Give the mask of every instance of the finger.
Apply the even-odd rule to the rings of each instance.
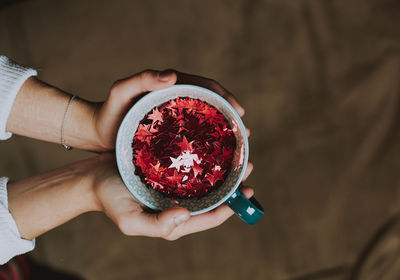
[[[250,162],[248,162],[246,169],[246,170],[242,179],[242,181],[243,183],[246,179],[247,181],[247,179],[252,172],[254,167],[254,165]]]
[[[166,210],[162,212],[156,214],[152,214],[144,212],[134,212],[130,215],[123,218],[119,225],[124,234],[131,235],[140,235],[154,237],[158,237],[167,238],[175,228],[186,221],[190,218],[190,213],[187,209],[180,207],[175,207]]]
[[[211,79],[205,78],[200,76],[194,75],[189,74],[176,71],[177,75],[177,83],[182,84],[190,84],[199,86],[204,87],[213,91],[217,93],[227,100],[233,107],[238,113],[240,117],[243,117],[245,112],[244,108],[240,105],[237,99],[228,90],[223,87],[217,82]]]
[[[169,237],[170,240],[174,240],[186,235],[193,233],[207,230],[218,226],[225,222],[229,218],[234,214],[233,210],[226,204],[222,204],[222,205],[211,211],[199,215],[193,216],[188,220],[184,223],[179,226],[173,231]],[[250,187],[241,187],[241,191],[248,199],[254,194],[254,190]]]
[[[113,86],[110,93],[109,102],[116,107],[120,108],[121,104],[129,104],[134,98],[139,96],[144,93],[155,90],[166,88],[172,86],[177,81],[177,76],[175,72],[171,70],[162,71],[162,72],[154,70],[147,70],[127,78],[117,81]]]
[[[243,186],[239,188],[241,189],[240,190],[243,195],[247,198],[249,199],[250,198],[254,195],[254,189],[251,187],[247,186]]]
[[[245,130],[246,128],[246,132],[248,139],[250,135],[250,129],[246,127]]]
[[[206,213],[194,216],[193,216],[187,221],[183,224],[176,228],[174,232],[172,232],[169,238],[171,240],[175,240],[183,236],[190,234],[207,230],[218,226],[224,222],[235,213],[227,205],[223,204],[215,209]]]

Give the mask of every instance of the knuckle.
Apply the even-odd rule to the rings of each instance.
[[[209,83],[215,88],[218,89],[222,89],[222,87],[219,82],[213,79],[209,79]]]
[[[145,70],[139,73],[139,76],[140,80],[144,82],[152,78],[153,76],[154,78],[155,71],[153,70],[148,69],[146,70]]]
[[[173,68],[168,68],[163,71],[164,72],[173,72],[177,74],[180,72]]]
[[[208,82],[213,85],[215,86],[220,84],[214,79],[210,78],[209,78],[208,77]]]
[[[139,74],[139,78],[142,91],[148,91],[154,81],[157,72],[153,70],[144,70]]]
[[[209,78],[205,78],[205,84],[210,87],[215,88],[215,86],[217,82],[214,80]]]
[[[219,226],[225,222],[227,218],[223,215],[219,213],[218,213],[212,221],[210,221],[210,228],[214,228]]]
[[[165,240],[169,241],[173,241],[178,240],[181,236],[178,235],[173,233],[172,231],[168,236],[163,237]]]
[[[111,87],[110,91],[110,95],[113,96],[117,94],[117,93],[120,89],[122,82],[122,80],[118,80],[116,81],[115,81]]]
[[[226,97],[226,92],[224,88],[222,87],[220,83],[212,79],[209,79],[208,82],[207,81],[209,87],[213,89],[212,90],[216,92],[220,95],[224,97],[225,95]]]
[[[122,234],[127,235],[127,236],[131,234],[130,233],[129,231],[125,226],[119,225],[119,228]]]
[[[132,235],[132,232],[130,226],[130,222],[129,224],[128,219],[123,218],[118,221],[118,227],[123,234],[126,235]]]
[[[214,220],[209,223],[209,228],[214,228],[220,226],[223,222],[220,217],[216,217]]]
[[[162,239],[169,241],[173,241],[172,240],[170,236],[162,236]]]
[[[220,220],[219,218],[216,222],[215,220],[214,227],[217,227],[221,225],[225,222],[225,219],[220,218]]]
[[[166,239],[170,236],[171,230],[169,226],[168,225],[164,225],[160,227],[160,237]]]
[[[171,236],[164,237],[165,240],[170,241],[174,241],[178,239],[179,237],[172,236]]]

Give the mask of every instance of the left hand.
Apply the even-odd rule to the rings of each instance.
[[[194,216],[190,216],[190,212],[186,209],[181,207],[174,207],[161,212],[153,213],[146,211],[144,206],[134,198],[125,186],[120,177],[117,169],[115,165],[115,156],[112,154],[104,153],[97,158],[96,170],[95,175],[94,192],[97,203],[96,209],[104,212],[118,227],[124,235],[135,236],[159,237],[168,240],[175,240],[185,235],[206,230],[216,227],[226,221],[229,217],[233,215],[233,211],[225,204],[222,205],[206,213]],[[242,187],[241,192],[249,199],[255,191],[249,187]],[[243,181],[249,176],[254,166],[249,162]]]
[[[147,70],[127,78],[116,81],[112,87],[109,95],[107,99],[104,103],[99,103],[95,111],[94,120],[94,124],[99,144],[103,151],[113,150],[115,147],[115,142],[118,129],[125,115],[134,103],[139,98],[145,93],[156,90],[167,88],[177,83],[192,84],[204,87],[214,91],[226,99],[236,109],[240,116],[244,116],[244,109],[230,93],[217,82],[207,78],[183,73],[172,70],[159,71],[153,70]]]

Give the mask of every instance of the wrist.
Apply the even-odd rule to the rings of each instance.
[[[96,127],[97,119],[98,103],[90,102],[84,99],[77,97],[71,102],[68,114],[68,116],[64,116],[64,140],[67,145],[84,150],[93,151],[105,151],[106,149],[104,145],[100,140],[99,133]]]
[[[101,182],[102,175],[104,172],[102,166],[102,158],[101,160],[102,155],[89,159],[85,161],[86,165],[83,169],[82,184],[80,184],[83,189],[81,189],[82,194],[84,203],[84,209],[82,209],[82,213],[86,212],[95,211],[102,211],[103,207],[100,200],[98,198],[97,191],[98,187]]]
[[[69,104],[71,95],[57,88],[47,84],[35,78],[28,78],[21,88],[13,104],[7,123],[6,130],[12,133],[37,139],[61,144],[62,140],[61,133],[63,127],[63,137],[66,145],[81,149],[93,151],[104,151],[105,149],[100,140],[98,132],[96,128],[96,120],[98,104],[96,103],[87,101],[81,98],[76,98]]]
[[[105,205],[109,199],[115,198],[115,194],[113,191],[115,187],[121,185],[121,180],[116,169],[115,162],[115,157],[113,153],[103,153],[96,157],[93,162],[94,166],[91,174],[91,178],[92,182],[90,185],[92,186],[92,192],[94,197],[93,202],[93,211],[100,211],[104,212],[107,205]]]
[[[97,159],[93,158],[75,163],[44,173],[13,182],[9,183],[8,192],[8,202],[9,210],[13,217],[16,223],[22,238],[30,240],[52,229],[81,214],[91,211],[99,211],[99,204],[94,191],[95,174],[98,163]]]

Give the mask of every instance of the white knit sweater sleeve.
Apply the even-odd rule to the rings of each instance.
[[[38,74],[35,70],[18,65],[4,56],[0,56],[0,140],[4,140],[11,137],[11,133],[6,131],[6,124],[13,104],[16,96],[23,83],[30,77]],[[0,264],[4,264],[10,259],[15,256],[33,250],[35,244],[35,240],[29,241],[21,238],[16,224],[11,214],[8,209],[8,201],[7,188],[8,178],[4,177],[0,177]],[[5,160],[2,156],[0,159]]]
[[[13,104],[16,96],[19,90],[27,79],[32,76],[36,76],[37,74],[36,70],[29,68],[21,66],[12,61],[4,56],[0,56],[0,140],[4,140],[11,137],[11,133],[6,131],[6,124]]]
[[[27,252],[33,250],[35,246],[35,239],[31,241],[22,239],[19,232],[16,224],[11,214],[8,210],[7,187],[8,178],[2,177],[0,180],[0,264],[4,264],[13,257]]]

